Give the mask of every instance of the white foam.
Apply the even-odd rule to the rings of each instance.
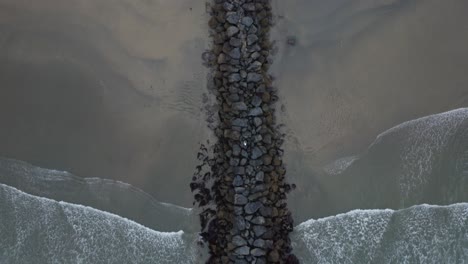
[[[381,210],[355,210],[348,213],[316,220],[310,220],[298,225],[293,235],[294,247],[303,263],[395,263],[465,263],[468,258],[468,208],[467,202],[448,206],[419,205],[406,209],[394,211],[389,209]]]
[[[0,260],[4,263],[194,263],[197,257],[194,236],[188,235],[181,232],[159,232],[145,227],[132,221],[113,214],[97,210],[89,207],[61,202],[30,195],[8,186],[0,184],[0,209],[2,217],[0,219]]]
[[[428,177],[433,171],[433,165],[436,164],[439,156],[448,145],[449,140],[454,136],[468,119],[468,108],[462,108],[451,111],[432,115],[405,122],[386,131],[378,135],[376,139],[369,148],[371,149],[386,139],[386,138],[399,136],[402,138],[399,143],[403,148],[400,155],[401,163],[401,173],[398,180],[400,188],[400,192],[403,201],[410,200],[417,200],[421,194],[416,190],[422,190],[424,185],[427,183]]]

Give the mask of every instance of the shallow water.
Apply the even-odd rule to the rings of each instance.
[[[324,219],[300,224],[294,239],[303,263],[393,263],[462,263],[468,259],[466,225],[466,204],[449,205],[468,201],[468,111],[460,108],[468,106],[468,35],[466,30],[468,1],[408,0],[356,1],[272,0],[277,16],[272,38],[277,42],[272,70],[280,95],[278,118],[285,124],[285,157],[290,181],[297,185],[288,202],[297,223],[328,216]],[[86,228],[74,236],[77,245],[81,233],[85,247],[74,255],[64,255],[65,246],[46,239],[52,234],[70,226],[61,216],[69,206],[77,217],[85,211],[107,223],[104,232],[133,226],[150,239],[158,236],[152,231],[101,212],[77,206],[83,205],[122,216],[158,231],[185,231],[191,240],[197,223],[191,210],[192,197],[187,186],[197,163],[196,154],[200,142],[213,138],[205,120],[204,109],[207,69],[201,66],[201,54],[208,46],[205,5],[188,0],[162,1],[44,0],[39,3],[22,0],[0,0],[0,125],[0,156],[14,159],[0,159],[0,183],[15,187],[25,193],[2,186],[2,195],[23,203],[23,208],[12,213],[12,203],[2,203],[0,211],[9,213],[0,223],[4,231],[17,219],[25,220],[15,224],[37,240],[37,245],[21,244],[24,239],[16,234],[1,242],[16,250],[1,250],[0,257],[14,262],[29,248],[39,247],[25,255],[24,263],[31,257],[50,262],[53,258],[78,262],[84,255],[97,262],[106,255],[95,255],[90,248],[96,245]],[[123,240],[108,238],[111,255],[125,244],[148,243],[119,233]],[[171,251],[169,245],[167,251],[152,251],[147,258],[164,263],[162,255],[172,262],[178,260],[183,253]],[[444,207],[419,206],[395,212],[386,210],[364,211],[334,216],[355,209],[400,209],[425,203],[451,206]],[[385,237],[374,244],[358,243],[349,245],[349,241],[369,240],[371,229]],[[50,217],[35,223],[26,219],[49,213]],[[417,229],[424,217],[433,228],[426,230]],[[178,232],[171,243],[189,243]],[[336,233],[326,232],[323,225],[342,230]],[[30,216],[26,212],[36,204],[42,204]],[[65,206],[54,201],[63,201],[76,205]],[[56,230],[46,228],[57,220]],[[370,223],[367,230],[358,223]],[[288,40],[295,39],[295,45],[288,45]],[[113,227],[108,217],[119,224]]]

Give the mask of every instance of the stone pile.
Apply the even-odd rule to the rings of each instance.
[[[282,136],[277,132],[274,106],[277,96],[268,72],[271,61],[270,50],[272,45],[269,39],[269,32],[272,21],[270,0],[215,0],[211,6],[211,18],[209,22],[213,43],[212,50],[203,54],[203,59],[213,70],[214,91],[219,107],[218,116],[219,122],[214,131],[218,139],[214,147],[214,155],[210,160],[203,156],[210,167],[210,174],[215,183],[207,188],[202,181],[207,180],[206,175],[194,179],[191,190],[197,190],[196,200],[201,207],[212,201],[216,208],[205,209],[200,215],[202,222],[202,235],[207,242],[211,256],[208,263],[298,263],[297,258],[291,254],[289,235],[293,227],[292,217],[286,206],[286,194],[291,188],[285,181],[285,168],[282,161],[283,152],[281,148]]]

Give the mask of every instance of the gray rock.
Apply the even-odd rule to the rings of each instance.
[[[254,121],[254,125],[257,127],[261,126],[262,125],[262,121],[261,118],[257,117],[255,117],[253,121]]]
[[[259,149],[261,148],[255,147],[254,148],[252,151],[251,157],[252,159],[256,159],[262,156],[263,154],[261,150]]]
[[[245,173],[245,168],[243,167],[238,167],[240,166],[236,167],[233,168],[233,172],[238,175],[244,175]]]
[[[263,171],[259,171],[256,175],[255,177],[256,181],[261,182],[265,181],[264,180],[264,173]]]
[[[258,216],[254,218],[251,221],[251,223],[258,225],[262,225],[265,224],[265,218],[261,216]]]
[[[239,145],[235,144],[232,146],[232,154],[235,156],[239,156],[241,151],[241,149]]]
[[[253,225],[253,230],[256,237],[258,238],[260,237],[267,231],[265,227],[261,225],[255,225],[254,227]]]
[[[240,74],[242,78],[246,78],[247,76],[247,72],[245,70],[241,70],[240,73]]]
[[[267,144],[268,145],[270,145],[272,143],[272,139],[270,134],[267,134],[263,136],[263,142]]]
[[[253,202],[245,205],[244,208],[245,212],[250,215],[251,214],[253,214],[259,210],[262,206],[263,205],[259,202]]]
[[[252,62],[248,67],[247,70],[252,71],[252,70],[255,71],[260,69],[262,65],[262,63],[258,61],[256,61]]]
[[[250,251],[250,248],[247,246],[243,246],[238,248],[234,251],[235,254],[240,255],[245,255],[243,256],[249,255]]]
[[[232,123],[233,126],[243,127],[247,127],[248,125],[248,121],[247,119],[237,118],[233,120]]]
[[[247,105],[243,102],[239,102],[232,104],[232,108],[236,110],[243,111],[247,110]]]
[[[229,161],[230,166],[237,166],[239,163],[239,159],[237,158],[231,158]]]
[[[254,173],[254,168],[253,167],[249,165],[248,167],[247,165],[246,171],[247,175],[253,175]]]
[[[247,37],[247,45],[251,45],[256,42],[258,41],[258,37],[254,34],[249,34]]]
[[[230,11],[233,10],[234,6],[234,5],[228,2],[224,2],[223,7],[226,11]]]
[[[243,10],[250,11],[255,11],[256,7],[255,9],[255,4],[253,3],[247,3],[241,6],[245,9]]]
[[[217,61],[218,64],[222,64],[226,62],[226,55],[224,53],[220,53],[218,56]]]
[[[232,58],[236,59],[240,59],[241,57],[241,53],[239,48],[235,48],[233,49],[229,52],[229,56]]]
[[[269,207],[262,207],[261,209],[260,207],[260,211],[259,209],[261,215],[265,217],[270,217],[272,214],[272,209]]]
[[[251,250],[251,255],[256,256],[254,257],[265,256],[266,254],[266,253],[263,249],[257,248],[255,248]]]
[[[257,33],[258,29],[255,25],[252,25],[248,31],[248,34],[253,34]]]
[[[231,94],[228,96],[228,100],[232,102],[236,102],[239,101],[240,98],[239,98],[238,94]]]
[[[235,217],[234,226],[237,230],[242,231],[246,229],[246,224],[244,218],[241,216],[237,216]]]
[[[241,23],[247,27],[250,27],[253,23],[253,19],[251,17],[247,16],[246,16],[242,18]]]
[[[259,116],[263,114],[263,110],[259,107],[258,107],[251,109],[249,112],[249,116]]]
[[[266,245],[265,240],[261,239],[258,239],[254,241],[253,246],[257,248],[260,248],[265,249],[266,247]]]
[[[251,101],[251,104],[256,107],[260,106],[262,102],[262,99],[258,96],[254,96]]]
[[[234,209],[234,211],[235,215],[239,215],[238,216],[243,214],[244,212],[243,207],[239,206],[235,206]]]
[[[239,32],[239,29],[235,26],[231,26],[227,28],[226,32],[229,38],[230,37],[231,37],[235,35]]]
[[[257,258],[256,263],[254,264],[266,264],[267,263],[265,258]]]
[[[254,72],[249,72],[247,76],[247,82],[259,82],[263,79],[262,75]]]
[[[238,193],[243,194],[246,190],[246,188],[242,187],[235,187],[234,190],[235,188],[235,193]]]
[[[260,57],[262,55],[258,52],[254,52],[251,54],[251,58],[254,59],[256,59]]]
[[[254,192],[263,192],[265,189],[265,185],[263,184],[258,184],[260,185],[256,185],[252,191],[252,192],[256,193]],[[263,207],[259,209],[263,210],[261,209],[263,208],[269,208],[267,207]],[[261,214],[264,216],[266,215]]]
[[[240,236],[238,235],[237,235],[232,238],[232,243],[236,246],[238,247],[247,245],[247,241]]]
[[[240,194],[235,194],[234,199],[234,204],[237,205],[244,205],[248,203],[248,199],[244,196]]]
[[[237,24],[239,22],[240,18],[240,16],[235,12],[227,12],[226,16],[226,20],[230,23],[233,24]]]
[[[238,47],[240,47],[242,45],[242,41],[238,38],[233,38],[235,37],[231,38],[229,42],[231,46]]]
[[[232,83],[234,82],[238,82],[242,79],[240,75],[241,74],[235,73],[231,74],[230,73],[228,80],[228,81]]]
[[[212,52],[210,51],[206,51],[208,52],[203,52],[202,55],[202,60],[208,63],[211,63],[215,61],[216,59],[216,55]]]
[[[255,142],[259,142],[262,141],[263,137],[259,134],[258,134],[254,136],[254,140]]]

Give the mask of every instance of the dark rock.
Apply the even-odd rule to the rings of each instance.
[[[231,38],[229,42],[231,46],[238,47],[240,47],[242,45],[242,41],[238,38],[233,38],[235,37]]]
[[[238,216],[243,214],[244,212],[243,207],[237,206],[236,207],[235,205],[234,210],[235,215],[239,215]]]
[[[253,52],[250,57],[255,60],[256,59],[257,59],[262,55],[258,52]]]
[[[248,125],[248,120],[246,119],[237,118],[233,120],[232,123],[233,126],[243,127],[247,127]]]
[[[260,97],[256,96],[254,96],[253,98],[252,96],[251,104],[256,107],[260,106],[262,102],[262,99]]]
[[[262,75],[254,72],[249,72],[247,76],[247,82],[259,82],[263,79]]]
[[[206,62],[207,63],[212,63],[216,60],[216,56],[213,52],[209,51],[205,52],[203,52],[202,55],[202,60]]]
[[[238,187],[243,185],[243,180],[241,176],[237,175],[234,179],[233,182],[233,186]]]
[[[243,246],[247,245],[247,241],[240,236],[238,235],[232,238],[232,243],[237,247]]]
[[[265,227],[260,225],[255,225],[254,227],[253,225],[253,229],[255,236],[255,237],[259,238],[267,231]]]
[[[242,79],[240,75],[241,74],[236,73],[232,73],[234,74],[229,75],[229,80],[228,78],[229,82],[233,83],[231,82],[237,82],[241,80]]]
[[[247,110],[247,105],[243,102],[236,102],[238,103],[233,103],[232,106],[232,108],[236,110],[243,111]]]
[[[262,65],[262,63],[258,61],[253,61],[255,62],[251,63],[247,69],[247,70],[252,71],[256,71],[260,69]]]
[[[279,254],[277,250],[272,250],[268,255],[268,261],[271,262],[278,262],[280,258]]]
[[[239,159],[235,158],[231,158],[229,162],[230,166],[237,166],[239,163]]]
[[[254,121],[254,125],[257,127],[261,126],[262,122],[261,118],[257,117],[255,117],[253,121]]]
[[[232,154],[235,156],[239,156],[241,151],[241,149],[239,145],[235,144],[232,146]]]
[[[235,12],[228,12],[226,15],[226,19],[229,23],[233,24],[237,24],[239,22],[240,18],[240,16]]]
[[[255,147],[254,148],[252,151],[251,159],[252,157],[252,159],[256,159],[262,156],[263,154],[261,150],[259,149],[261,148]]]
[[[243,167],[238,167],[240,166],[236,167],[233,168],[233,172],[238,175],[244,175],[245,173],[245,168]]]
[[[266,249],[266,245],[265,240],[261,239],[256,239],[253,244],[254,247],[259,248]]]
[[[220,53],[218,56],[217,61],[218,64],[222,64],[226,62],[226,57],[224,53]]]
[[[249,116],[259,116],[263,114],[263,110],[259,107],[257,107],[255,108],[250,110],[249,112]]]
[[[236,216],[235,218],[234,225],[237,230],[241,231],[245,230],[246,226],[244,218],[241,216]]]
[[[257,258],[256,263],[254,264],[266,264],[266,262],[267,264],[266,259],[261,257],[262,258]]]
[[[244,206],[244,211],[245,209],[246,214],[253,214],[259,210],[262,206],[263,205],[259,202],[252,202],[250,203],[249,203]]]
[[[226,32],[228,37],[231,37],[235,35],[239,32],[239,29],[235,26],[231,26],[227,28]]]
[[[253,218],[250,222],[257,225],[261,225],[265,224],[265,218],[261,216],[256,216],[258,217]]]
[[[232,58],[236,59],[240,59],[241,57],[241,53],[239,48],[235,48],[233,49],[229,52],[229,56]],[[241,79],[237,80],[240,81],[240,80]]]
[[[264,172],[262,171],[260,171],[255,175],[256,181],[261,182],[265,181],[264,180]]]
[[[247,16],[246,16],[242,18],[241,23],[247,27],[250,27],[253,23],[253,19],[251,17]]]
[[[243,246],[238,248],[234,251],[236,253],[234,254],[241,255],[245,255],[243,256],[249,255],[250,251],[250,248],[247,246]]]
[[[243,10],[250,11],[255,11],[256,7],[255,9],[255,4],[253,3],[247,3],[241,6],[245,9]]]
[[[251,254],[256,257],[263,256],[267,255],[266,254],[266,253],[263,249],[257,248],[255,248],[251,250]]]
[[[238,94],[230,94],[228,97],[229,101],[234,102],[239,101],[239,99],[240,99]]]
[[[242,205],[247,204],[248,200],[249,201],[246,197],[240,194],[236,194],[235,196],[234,194],[234,204],[237,205]]]
[[[263,207],[259,209],[260,213],[263,217],[267,217],[267,218],[271,216],[272,214],[272,209],[269,207]]]
[[[229,11],[233,10],[234,6],[234,5],[228,2],[224,2],[223,4],[223,8],[227,11]]]
[[[266,165],[270,165],[272,161],[272,157],[269,155],[265,155],[263,158],[263,163]]]
[[[254,34],[249,34],[247,37],[247,45],[251,45],[256,42],[258,41],[258,37]]]
[[[249,165],[248,167],[247,165],[246,171],[247,175],[253,175],[254,173],[254,168],[253,167]]]
[[[272,142],[272,138],[270,134],[267,134],[263,136],[263,141],[265,144],[270,145]]]
[[[254,34],[258,32],[258,28],[256,26],[252,25],[249,29],[248,32],[248,34]]]

